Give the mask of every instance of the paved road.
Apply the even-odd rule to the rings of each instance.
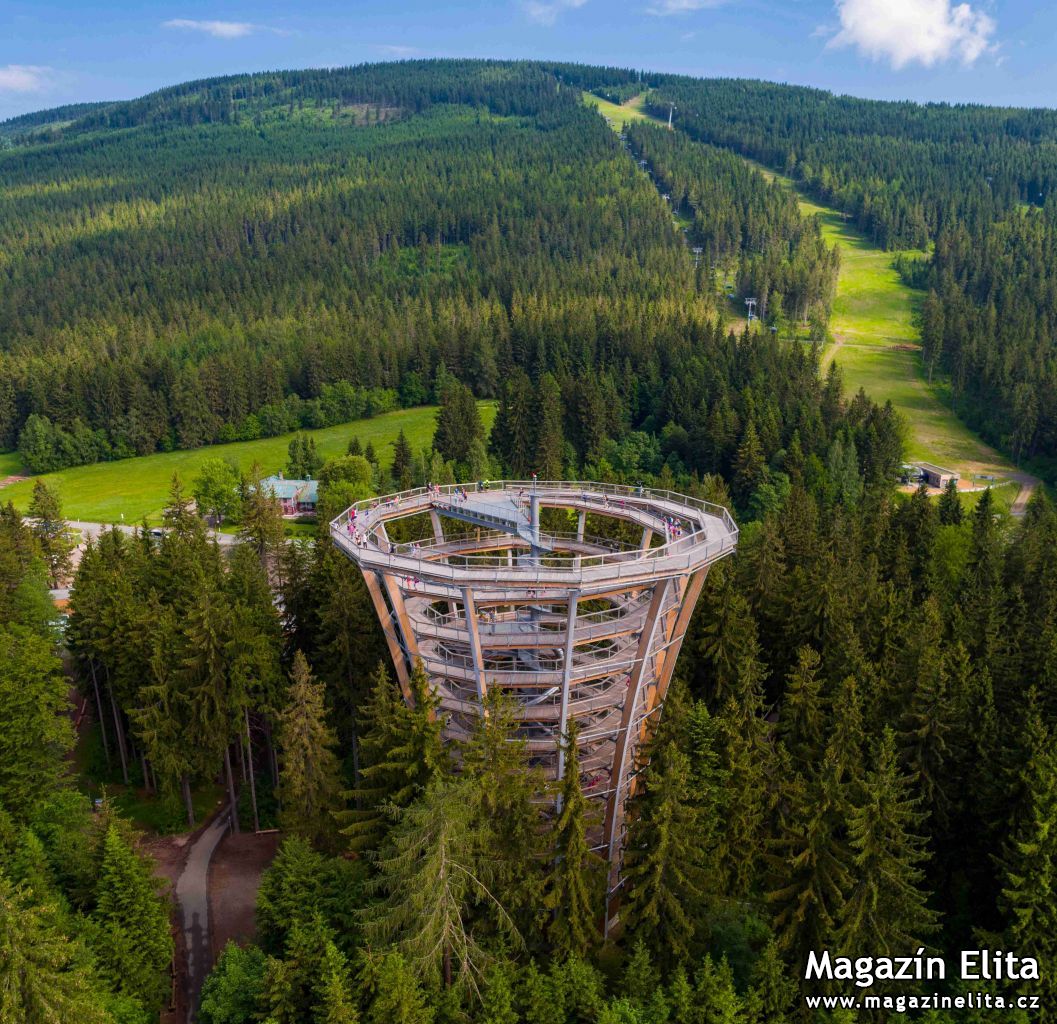
[[[208,870],[214,850],[229,828],[229,814],[224,810],[201,834],[191,849],[183,871],[176,884],[175,893],[180,910],[185,940],[187,963],[186,995],[187,999],[187,1024],[194,1024],[203,983],[212,965],[209,929]]]
[[[139,528],[139,524],[132,525],[118,524],[106,524],[93,522],[68,520],[68,526],[79,531],[84,539],[97,539],[105,531],[109,530],[113,525],[126,534],[131,535]],[[228,546],[237,543],[238,539],[236,535],[216,532],[211,530],[207,533],[219,541],[220,546]]]

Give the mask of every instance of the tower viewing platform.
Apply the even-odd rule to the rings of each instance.
[[[329,524],[333,543],[362,570],[406,698],[412,667],[421,658],[446,716],[446,737],[459,740],[468,736],[490,686],[512,695],[530,758],[554,781],[564,776],[562,741],[571,718],[577,720],[582,789],[604,805],[603,825],[598,842],[611,864],[611,889],[617,885],[623,839],[624,805],[641,765],[637,751],[663,701],[682,641],[710,565],[735,551],[738,530],[726,509],[666,490],[584,482],[504,481],[420,488],[357,503]]]

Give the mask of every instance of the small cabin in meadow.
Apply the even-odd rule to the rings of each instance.
[[[922,462],[917,465],[927,486],[943,489],[952,480],[957,483],[960,475],[954,471],[928,463]]]
[[[271,493],[280,503],[283,515],[291,517],[315,515],[318,501],[318,481],[286,479],[281,472],[261,480],[261,487]]]

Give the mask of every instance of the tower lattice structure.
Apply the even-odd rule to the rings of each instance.
[[[586,795],[602,804],[601,828],[595,830],[595,845],[610,862],[610,894],[618,887],[626,804],[642,765],[640,747],[661,709],[685,633],[710,565],[735,551],[738,533],[729,513],[719,506],[669,491],[584,482],[504,481],[422,488],[356,503],[330,524],[332,541],[360,568],[380,620],[405,699],[410,700],[410,673],[420,659],[440,700],[448,740],[464,740],[483,711],[486,692],[496,686],[514,698],[520,733],[533,763],[558,782],[565,772],[563,741],[571,719],[577,720],[581,784]]]

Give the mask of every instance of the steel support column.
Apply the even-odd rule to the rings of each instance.
[[[579,592],[574,592],[569,595],[564,653],[563,673],[558,738],[557,781],[561,781],[564,776],[565,753],[564,748],[568,717],[569,693],[571,682],[572,664],[575,647],[575,636],[579,596]]]
[[[479,701],[483,707],[486,694],[486,686],[483,667],[483,658],[481,649],[476,606],[472,591],[468,588],[462,589],[464,613],[466,618],[471,656],[473,661],[475,678]]]

